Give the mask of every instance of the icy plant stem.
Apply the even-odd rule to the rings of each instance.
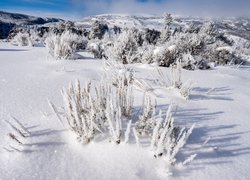
[[[137,146],[140,146],[140,143],[139,138],[137,134],[137,132],[134,126],[133,131],[133,132],[136,142]]]
[[[31,134],[27,129],[28,128],[26,128],[21,124],[23,123],[21,123],[17,120],[18,119],[12,116],[11,117],[20,127],[29,137]]]
[[[51,101],[47,99],[47,101],[52,110],[55,114],[60,123],[63,127],[65,127],[61,118],[58,112],[56,107]]]
[[[131,120],[127,123],[127,127],[125,133],[125,141],[123,142],[128,143],[129,139],[130,132],[131,130],[132,120]]]
[[[154,150],[157,142],[157,140],[159,137],[158,138],[159,132],[159,130],[162,123],[162,119],[158,120],[158,121],[153,131],[152,139],[151,142],[151,146],[150,146],[152,150]]]

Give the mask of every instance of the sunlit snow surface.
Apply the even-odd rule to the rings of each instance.
[[[250,179],[250,118],[250,67],[246,65],[239,68],[233,67],[216,67],[211,70],[183,71],[183,78],[194,82],[194,87],[189,100],[185,100],[174,91],[156,87],[152,93],[157,99],[159,105],[165,110],[171,102],[179,106],[174,116],[178,125],[190,127],[195,122],[196,126],[181,155],[189,155],[197,153],[195,160],[185,167],[174,167],[172,171],[173,175],[168,177],[168,173],[165,167],[164,160],[154,158],[149,148],[144,148],[144,143],[139,147],[135,144],[132,137],[129,144],[114,145],[105,140],[101,142],[93,142],[86,146],[79,144],[72,133],[61,126],[56,117],[51,111],[47,103],[47,98],[59,107],[63,106],[60,90],[71,82],[79,79],[83,85],[88,80],[95,82],[100,81],[103,70],[103,64],[101,60],[93,59],[89,53],[81,53],[84,58],[73,61],[56,61],[47,57],[47,53],[45,47],[34,47],[30,48],[13,46],[8,43],[0,42],[0,179],[113,179],[207,179],[233,179]],[[20,121],[31,133],[31,137],[19,139],[26,145],[19,146],[6,135],[12,131],[4,121],[11,120],[11,115]],[[151,82],[153,78],[151,74],[155,72],[155,65],[131,65],[135,70],[135,76]],[[141,93],[136,90],[135,106],[141,106]],[[18,148],[23,152],[8,152],[2,148],[10,146]],[[210,136],[210,139],[206,145],[202,145]],[[162,71],[170,71],[166,67]],[[180,161],[185,157],[179,156]]]

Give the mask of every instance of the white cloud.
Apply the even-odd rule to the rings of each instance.
[[[142,13],[157,14],[161,14],[165,12],[170,12],[174,14],[197,16],[235,16],[246,15],[250,16],[250,12],[249,10],[250,4],[250,0],[166,0],[158,1],[150,0],[146,2],[139,2],[135,0],[81,0],[71,0],[81,15],[91,15],[105,13]]]

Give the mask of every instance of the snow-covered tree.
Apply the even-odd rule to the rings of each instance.
[[[169,13],[164,13],[163,17],[164,15],[164,29],[169,29],[171,24],[173,20],[172,15]]]
[[[161,33],[161,41],[159,42],[164,42],[168,41],[171,35],[171,33],[170,26],[173,20],[172,15],[168,13],[165,13],[163,16],[164,21],[164,25],[163,29]]]

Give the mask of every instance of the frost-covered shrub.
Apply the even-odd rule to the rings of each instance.
[[[181,58],[181,65],[183,69],[189,70],[202,69],[200,70],[210,69],[209,61],[204,59],[205,58],[199,55],[195,56],[196,55],[192,55],[189,53],[184,53],[186,54],[182,54],[180,60]]]
[[[114,26],[113,28],[114,34],[120,34],[121,32],[121,28],[115,25]]]
[[[128,117],[130,116],[125,116],[123,106],[120,102],[125,102],[120,98],[123,97],[129,98],[134,95],[131,93],[122,94],[117,86],[112,86],[111,83],[105,82],[107,83],[102,82],[98,85],[93,85],[89,82],[82,88],[79,81],[77,81],[75,86],[70,85],[69,89],[62,91],[65,104],[65,114],[69,127],[77,136],[78,141],[84,144],[88,143],[104,133],[110,135],[110,141],[118,144],[123,140],[128,143],[128,138],[131,126],[132,126],[131,121],[128,121],[126,132],[123,127],[124,122],[123,117]],[[194,127],[194,125],[189,129],[179,127],[174,125],[174,119],[171,113],[171,105],[169,108],[164,121],[161,110],[157,116],[155,112],[156,103],[152,104],[150,96],[145,96],[142,114],[136,117],[137,121],[134,126],[134,133],[138,142],[140,137],[142,136],[151,138],[151,148],[154,152],[155,157],[165,156],[167,159],[169,164],[175,164],[176,160],[176,155],[185,144]],[[123,81],[118,81],[124,85]],[[130,109],[133,105],[130,105]]]
[[[114,45],[106,49],[107,53],[106,51],[105,54],[108,55],[108,59],[115,60],[123,63],[124,64],[132,63],[134,62],[138,62],[139,55],[137,52],[138,44],[137,40],[138,41],[141,39],[135,37],[139,37],[139,36],[135,30],[131,29],[128,30],[126,30],[121,33],[118,38],[114,43]]]
[[[216,39],[222,42],[227,45],[232,46],[234,45],[234,41],[226,36],[224,35],[226,34],[221,33],[219,34],[218,34],[216,38],[218,38]]]
[[[33,43],[31,39],[29,34],[28,33],[24,33],[18,32],[20,33],[17,33],[11,41],[12,44],[19,46],[33,46]]]
[[[89,39],[102,39],[106,31],[107,32],[109,30],[108,26],[105,24],[104,24],[97,20],[95,20],[92,25],[91,28],[89,35]]]
[[[133,90],[134,74],[133,70],[126,67],[122,64],[120,64],[114,61],[109,61],[105,63],[105,67],[106,77],[107,81],[111,83],[115,88],[118,94],[117,98],[119,98],[118,103],[121,109],[122,115],[126,117],[130,117],[132,113],[133,99]]]
[[[233,48],[227,47],[218,47],[215,52],[214,57],[214,61],[215,63],[220,65],[233,64],[239,64],[243,61],[238,57],[236,56],[232,49]]]
[[[176,156],[184,145],[186,144],[187,140],[192,132],[195,125],[194,125],[189,129],[179,127],[174,125],[174,119],[171,113],[171,107],[170,105],[165,118],[163,121],[160,114],[160,119],[158,119],[154,128],[151,143],[151,147],[154,152],[154,154],[155,158],[160,157],[164,157],[166,158],[168,163],[172,165],[176,163]]]
[[[153,44],[155,45],[160,37],[161,34],[160,31],[159,31],[152,29],[152,30],[147,28],[145,31],[144,38],[146,43],[147,42],[149,44]]]
[[[113,43],[115,35],[109,33],[105,33],[102,40],[95,39],[88,42],[87,49],[88,50],[93,54],[95,58],[101,59],[103,58],[107,59],[112,57],[113,55],[113,49],[114,45]]]
[[[173,36],[171,36],[169,42],[167,42],[167,44],[171,44],[176,46],[181,54],[185,53],[189,53],[193,55],[199,55],[203,50],[205,45],[203,39],[201,35],[194,33],[177,33]]]
[[[192,88],[192,82],[187,81],[185,82],[183,81],[182,74],[182,64],[181,62],[177,62],[176,65],[171,65],[171,69],[170,74],[167,74],[165,70],[164,72],[162,69],[157,68],[155,79],[158,81],[154,81],[160,86],[166,88],[175,88],[180,94],[180,95],[186,99],[188,99]]]
[[[82,90],[78,80],[75,87],[71,85],[69,89],[62,92],[65,104],[65,113],[68,124],[73,132],[75,132],[78,140],[82,143],[87,143],[91,141],[98,132],[102,132],[100,129],[104,122],[106,117],[105,115],[105,111],[107,103],[107,99],[109,92],[109,90],[101,85],[96,93],[100,96],[95,98],[91,93],[91,82],[86,83],[86,85]]]
[[[200,60],[195,62],[196,69],[204,70],[212,68],[211,67],[208,61],[206,60],[200,59]]]
[[[167,46],[165,46],[155,49],[154,54],[154,61],[158,63],[159,66],[169,67],[169,66],[175,62],[176,62],[177,58],[179,57],[179,53],[177,47],[175,45],[169,46],[165,45]]]
[[[160,109],[158,114],[156,114],[156,102],[152,103],[150,96],[145,96],[141,113],[138,112],[133,114],[133,87],[134,79],[131,71],[125,68],[125,66],[116,62],[112,63],[107,62],[105,67],[106,73],[101,82],[94,85],[89,80],[84,87],[81,87],[80,82],[77,80],[75,86],[71,85],[68,89],[64,89],[62,93],[64,101],[64,115],[59,114],[54,105],[52,105],[52,109],[56,112],[58,119],[63,123],[65,118],[70,128],[76,135],[79,142],[85,144],[98,138],[98,141],[107,139],[111,142],[118,144],[122,142],[127,143],[129,142],[131,128],[133,129],[134,139],[137,145],[140,145],[141,138],[149,140],[151,139],[151,143],[145,146],[151,145],[151,149],[154,153],[155,158],[163,157],[167,162],[168,167],[177,163],[177,155],[185,144],[194,127],[194,125],[189,129],[180,127],[175,125],[170,106],[165,117]],[[183,162],[184,165],[194,159],[195,155],[193,155]]]
[[[111,46],[103,48],[106,59],[116,60],[124,64],[133,63],[156,63],[160,66],[169,67],[176,64],[179,60],[184,68],[188,70],[203,69],[209,69],[211,62],[219,61],[217,64],[224,64],[229,63],[234,64],[241,63],[241,55],[238,53],[229,53],[218,51],[217,48],[224,46],[229,46],[235,49],[240,49],[239,46],[234,45],[234,40],[228,37],[223,32],[219,32],[214,22],[207,22],[202,25],[196,25],[192,24],[184,30],[177,27],[173,29],[172,24],[172,18],[170,14],[166,14],[164,17],[164,27],[161,33],[157,31],[146,29],[146,31],[142,32],[134,28],[124,30],[123,32],[118,38],[111,40]],[[247,52],[246,47],[244,52]],[[221,61],[227,61],[224,63]]]
[[[242,60],[241,64],[242,63],[243,63],[248,59],[250,58],[250,42],[248,40],[241,38],[233,36],[233,38],[232,36],[234,42],[232,48],[236,56],[241,58]]]
[[[202,42],[202,38],[193,34],[191,35],[190,33],[188,37],[185,38],[190,40],[187,40],[187,42],[185,42],[186,48],[186,52],[191,53],[193,55],[197,55],[201,54],[203,50],[205,45],[203,41]],[[185,49],[183,49],[184,51],[185,53]]]
[[[185,33],[196,33],[196,34],[200,32],[201,27],[193,23],[191,23],[191,25],[190,23],[186,29],[185,28]]]
[[[195,69],[195,65],[192,63],[195,63],[195,57],[199,55],[204,51],[205,45],[200,35],[199,34],[191,33],[185,33],[181,32],[179,33],[175,33],[175,35],[170,36],[169,40],[160,46],[156,47],[154,57],[154,61],[158,63],[160,67],[161,66],[168,67],[173,64],[175,64],[179,59],[183,63],[183,67],[187,68],[187,69],[191,70]],[[189,53],[191,58],[186,58],[187,53],[188,55]]]
[[[36,33],[38,37],[42,38],[46,37],[46,36],[49,32],[49,27],[44,27],[43,26],[35,28]]]
[[[181,63],[182,68],[189,70],[194,70],[196,68],[195,63],[196,65],[195,57],[189,53],[185,53],[187,54],[182,54]]]
[[[181,63],[179,62],[178,61],[176,66],[171,66],[171,86],[178,89],[182,89],[181,88],[183,84],[182,80],[182,76]]]
[[[211,44],[215,43],[216,39],[219,34],[218,30],[217,30],[214,22],[210,21],[205,23],[204,23],[199,33],[202,35],[203,39],[206,44]]]
[[[121,142],[122,128],[122,117],[130,117],[132,113],[133,101],[133,97],[131,79],[131,75],[127,76],[126,72],[117,74],[117,76],[113,76],[110,70],[106,70],[107,76],[106,74],[105,79],[98,84],[94,85],[90,82],[86,83],[85,87],[81,88],[79,80],[77,81],[75,86],[70,85],[69,89],[63,91],[63,96],[65,104],[65,113],[67,121],[72,131],[76,133],[78,140],[83,143],[87,143],[89,142],[101,133],[110,133],[110,140],[114,142],[119,144]],[[111,78],[117,78],[112,80],[114,80],[116,84],[111,81]]]
[[[33,46],[43,46],[46,38],[48,34],[44,29],[44,31],[41,35],[38,30],[40,29],[36,28],[33,28],[35,29],[30,29],[29,32],[30,38],[33,44]]]
[[[116,61],[105,61],[104,68],[104,69],[106,73],[106,78],[115,86],[119,86],[120,83],[122,83],[121,87],[122,86],[127,86],[128,84],[132,84],[134,79],[134,75],[133,70],[120,63],[119,63]]]
[[[82,39],[78,36],[75,34],[70,33],[69,31],[65,31],[60,35],[52,34],[52,33],[46,38],[45,43],[49,53],[51,56],[57,59],[73,59],[76,51],[77,44],[80,42],[82,42]]]
[[[156,104],[152,104],[152,101],[150,97],[149,96],[145,96],[144,99],[142,107],[143,107],[143,111],[141,115],[139,116],[138,121],[136,124],[136,129],[138,134],[142,136],[149,135],[152,131],[155,125],[155,122],[153,118],[155,115],[155,108]]]
[[[146,45],[144,44],[143,46],[138,48],[138,52],[140,55],[140,62],[149,64],[154,63],[154,57],[155,59],[154,54],[155,46],[153,45]]]
[[[94,58],[102,59],[102,58],[104,55],[104,48],[103,50],[102,45],[100,41],[96,41],[96,42],[89,43],[88,47],[87,49],[92,52],[92,53],[94,56]]]

